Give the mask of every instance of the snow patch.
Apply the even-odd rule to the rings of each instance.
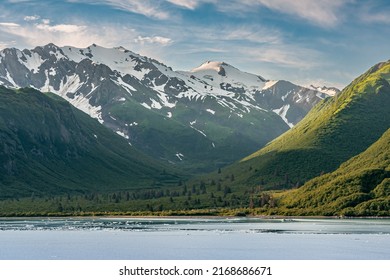
[[[281,97],[282,101],[286,101],[285,100],[291,92],[290,90],[289,92],[288,92],[283,96]]]
[[[113,80],[113,82],[125,89],[131,96],[132,94],[132,92],[136,92],[137,90],[129,84],[125,83],[121,77],[119,77],[119,79],[117,81]]]
[[[264,90],[265,90],[275,85],[278,81],[279,80],[275,80],[273,81],[269,81],[265,82],[265,86],[261,89]]]
[[[43,60],[41,56],[37,53],[35,52],[31,52],[31,55],[23,54],[25,53],[20,52],[20,56],[18,58],[20,63],[24,65],[33,73],[38,73],[39,67],[47,60]],[[23,55],[27,58],[27,61],[23,61],[22,59]]]
[[[156,86],[155,86],[152,88],[156,91],[161,102],[160,106],[171,108],[173,108],[176,106],[176,102],[174,103],[170,103],[168,99],[168,95],[165,92],[165,83],[164,85]]]
[[[77,108],[81,110],[92,117],[93,118],[97,119],[100,123],[103,123],[104,121],[102,118],[101,114],[101,110],[102,110],[101,106],[96,106],[98,107],[92,106],[89,102],[89,100],[85,98],[81,95],[78,95],[75,99],[71,99],[67,98],[68,101]]]
[[[286,115],[290,107],[290,105],[288,104],[281,107],[282,108],[271,110],[280,116],[287,125],[291,128],[295,125],[294,124],[290,123],[286,117]]]
[[[66,96],[66,93],[75,93],[81,88],[82,84],[80,80],[80,77],[76,74],[75,74],[71,76],[66,76],[67,80],[66,84],[61,87],[61,96]]]
[[[175,154],[177,158],[178,157],[179,160],[182,161],[184,156],[182,153],[177,153]]]
[[[207,61],[198,67],[191,70],[191,72],[197,72],[207,70],[212,70],[218,72],[219,72],[222,64],[222,62],[212,61]]]
[[[45,75],[46,79],[45,80],[45,84],[40,90],[43,92],[52,92],[50,84],[49,73],[48,75],[48,70],[45,70]]]
[[[298,93],[297,96],[298,94],[298,99],[294,102],[298,103],[302,102],[303,98],[303,96],[302,95]]]
[[[135,77],[139,80],[143,80],[141,79],[152,70],[142,68],[138,71],[134,69],[140,61],[147,62],[147,58],[141,56],[123,48],[106,48],[95,45],[93,45],[87,48],[78,48],[67,46],[61,48],[61,49],[69,59],[74,61],[78,63],[84,59],[88,59],[92,61],[97,64],[102,64],[106,65],[111,69],[119,72],[124,75],[129,74]]]
[[[116,133],[126,139],[129,139],[129,136],[123,132],[119,130],[117,130]]]
[[[210,109],[207,109],[205,110],[213,115],[215,115],[215,111]]]
[[[58,60],[65,59],[63,60],[68,59],[68,58],[61,53],[59,52],[50,51],[49,53],[52,57],[53,54]]]
[[[158,102],[155,100],[151,98],[150,97],[151,103],[152,101],[151,108],[159,109],[162,109],[162,105]]]
[[[57,73],[56,69],[52,67],[48,70],[50,71],[47,73],[51,76],[55,76]]]
[[[309,88],[320,92],[325,94],[329,96],[333,96],[337,95],[340,91],[340,90],[334,87],[318,86],[316,86],[310,85]],[[323,97],[319,97],[322,99],[323,99]]]
[[[143,102],[142,104],[141,102],[141,105],[150,110],[151,108],[148,104]]]
[[[79,76],[75,74],[71,76],[67,76],[61,81],[60,90],[56,90],[49,85],[48,70],[45,71],[46,76],[46,80],[45,85],[40,89],[43,91],[48,90],[60,96],[69,102],[75,107],[89,115],[93,118],[97,119],[101,123],[105,122],[104,121],[101,114],[101,110],[102,110],[101,106],[94,106],[90,104],[88,99],[81,94],[75,95],[73,99],[67,96],[67,93],[76,93],[79,88],[83,85],[80,81]],[[66,79],[66,82],[63,81]]]
[[[192,128],[201,134],[205,137],[207,137],[207,135],[202,131],[196,128],[191,125],[190,127]]]
[[[15,82],[11,76],[7,69],[6,70],[6,77],[9,82],[15,87],[17,87],[16,83]]]

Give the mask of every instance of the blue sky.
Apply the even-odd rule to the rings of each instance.
[[[378,62],[390,59],[390,2],[386,0],[294,0],[115,0],[57,0],[53,1],[31,0],[2,0],[0,4],[0,49],[9,47],[30,48],[52,42],[60,46],[68,45],[85,48],[93,43],[107,47],[122,46],[137,53],[154,58],[178,70],[191,70],[207,60],[224,61],[244,71],[258,74],[269,79],[284,79],[303,85],[311,84],[344,87],[356,77]]]

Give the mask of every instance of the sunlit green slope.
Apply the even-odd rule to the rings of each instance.
[[[388,129],[379,140],[362,153],[343,164],[335,171],[318,177],[311,180],[299,189],[292,191],[281,200],[280,205],[288,209],[286,213],[302,214],[309,215],[374,215],[390,215],[390,129]]]
[[[390,60],[376,65],[355,80],[336,97],[326,99],[311,110],[309,114],[296,126],[271,142],[264,148],[245,158],[240,162],[226,169],[228,173],[233,173],[236,179],[235,184],[250,186],[261,185],[265,189],[288,188],[298,186],[310,179],[325,173],[333,171],[342,163],[365,150],[379,138],[390,126]]]

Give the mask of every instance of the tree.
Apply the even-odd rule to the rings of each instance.
[[[232,192],[230,187],[226,186],[224,188],[224,197],[228,194]]]
[[[254,208],[254,205],[253,198],[251,195],[249,202],[249,208],[252,209]]]

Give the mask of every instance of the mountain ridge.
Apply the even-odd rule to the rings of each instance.
[[[101,125],[95,120],[72,106],[64,100],[57,96],[49,96],[30,88],[25,88],[13,90],[0,86],[0,137],[2,145],[0,149],[0,198],[11,198],[35,196],[46,196],[62,194],[78,193],[105,192],[117,190],[129,190],[139,188],[152,188],[164,183],[165,179],[170,179],[177,183],[181,177],[170,173],[169,167],[152,159],[147,157],[132,147],[121,137]]]
[[[194,72],[176,71],[160,62],[134,53],[122,47],[114,48],[104,48],[94,44],[86,48],[62,47],[50,44],[30,50],[6,49],[0,52],[0,84],[10,87],[24,87],[29,86],[45,92],[52,92],[62,97],[124,138],[130,143],[149,155],[196,172],[206,172],[233,162],[256,150],[300,121],[312,106],[327,96],[321,92],[278,81],[273,84],[260,76],[244,72],[228,64],[214,63],[218,71],[207,69]],[[197,145],[195,150],[184,143],[192,138]],[[220,160],[213,160],[211,156],[219,155]]]
[[[341,163],[362,152],[378,139],[390,126],[390,111],[386,108],[390,107],[390,87],[389,82],[390,62],[385,62],[374,66],[357,78],[338,95],[324,100],[315,106],[298,125],[272,141],[256,152],[244,158],[239,162],[228,168],[228,172],[240,173],[241,178],[236,179],[237,183],[256,185],[264,181],[263,188],[290,188],[300,185],[306,181],[323,173],[334,171]]]
[[[285,209],[286,213],[302,215],[315,215],[320,214],[345,216],[388,216],[388,211],[390,207],[390,130],[389,128],[380,138],[365,151],[343,163],[340,167],[333,172],[315,178],[309,181],[300,188],[284,195],[280,201],[281,206]]]

